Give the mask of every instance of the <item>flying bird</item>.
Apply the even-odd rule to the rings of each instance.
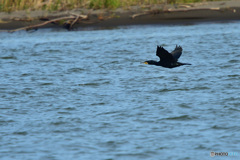
[[[157,55],[160,59],[160,61],[149,60],[144,62],[146,64],[160,66],[167,68],[173,68],[178,67],[184,65],[192,65],[188,63],[184,63],[178,62],[178,60],[180,57],[182,53],[182,47],[176,45],[175,49],[170,53],[161,46],[157,46],[156,57]]]

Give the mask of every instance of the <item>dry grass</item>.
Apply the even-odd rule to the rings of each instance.
[[[6,12],[10,12],[20,10],[64,10],[78,8],[86,8],[101,9],[105,8],[110,9],[114,9],[120,7],[126,7],[134,5],[143,5],[169,3],[185,3],[198,2],[207,1],[205,0],[0,0],[0,11]],[[209,0],[212,1],[217,1],[215,0]]]

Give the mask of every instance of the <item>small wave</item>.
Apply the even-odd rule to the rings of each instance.
[[[190,89],[193,90],[206,90],[211,89],[211,88],[204,86],[198,86]]]
[[[63,121],[59,121],[57,122],[52,122],[49,124],[56,126],[62,125],[67,123]]]
[[[240,110],[236,108],[229,108],[229,110],[236,112],[240,112]],[[238,102],[236,106],[240,106],[240,102],[239,104]]]
[[[207,150],[208,148],[200,144],[201,145],[199,145],[193,149],[198,149],[203,150],[203,149]]]
[[[97,103],[92,103],[91,106],[95,106],[104,105],[107,103],[101,102]]]
[[[63,52],[61,50],[57,49],[49,49],[47,50],[43,50],[43,52],[52,53],[57,53],[55,52],[59,53],[57,52]]]
[[[234,75],[228,75],[228,77],[232,79],[237,79],[235,78],[239,79],[240,77],[240,75],[236,74],[232,74]]]
[[[222,130],[228,129],[228,127],[218,126],[219,125],[215,125],[210,128],[218,130],[224,129]]]
[[[198,90],[206,90],[211,89],[209,87],[201,86],[196,86],[198,87],[188,88],[177,88],[169,89],[165,88],[160,90],[157,91],[159,92],[166,92],[179,91],[183,91]]]
[[[21,74],[21,77],[26,77],[32,75],[34,75],[29,73],[28,73],[25,73]]]
[[[188,120],[195,119],[195,117],[191,117],[188,115],[181,115],[183,116],[178,116],[166,118],[164,119],[169,120],[181,120],[179,121],[184,120]]]
[[[21,91],[22,94],[30,95],[34,93],[35,93],[35,92],[28,88],[24,89],[26,90]]]
[[[136,159],[134,158],[139,159],[144,159],[149,158],[149,155],[156,154],[156,152],[152,152],[151,154],[144,152],[139,152],[137,153],[120,153],[116,154],[116,156],[121,158],[120,159],[122,158],[123,159],[129,159],[133,158]]]
[[[101,84],[97,83],[81,83],[83,84],[78,84],[78,86],[99,86]]]
[[[71,68],[67,70],[69,71],[67,72],[72,72],[79,73],[85,70],[82,68]]]
[[[76,110],[76,108],[74,107],[67,107],[65,108],[64,109],[64,110],[71,111]]]
[[[29,133],[25,131],[19,131],[17,132],[13,132],[13,134],[18,135],[27,135]]]
[[[56,113],[64,115],[70,115],[72,113],[70,112],[61,111]]]
[[[47,82],[45,83],[41,83],[40,85],[44,86],[49,85],[53,85],[53,83]]]
[[[7,124],[15,122],[14,120],[0,120],[0,125],[2,125],[6,124],[7,126]],[[2,108],[1,107],[1,109],[2,109]]]
[[[184,108],[191,108],[191,106],[187,104],[183,103],[179,105],[179,107]]]
[[[166,92],[179,91],[186,91],[190,90],[186,88],[182,88],[170,89],[165,88],[158,91],[159,92]]]
[[[235,60],[230,60],[227,62],[232,63],[239,63],[239,60],[237,60],[233,59]]]
[[[3,56],[5,57],[0,57],[0,59],[4,59],[7,60],[12,59],[16,60],[18,58],[14,56]]]
[[[87,83],[83,83],[77,85],[79,86],[99,86],[103,84],[107,84],[111,83],[108,81],[103,82],[101,83],[102,82],[98,83],[93,82]]]

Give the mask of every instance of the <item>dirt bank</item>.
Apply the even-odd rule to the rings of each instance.
[[[57,18],[66,17],[70,17],[75,14],[76,16],[69,19],[56,21],[35,28],[50,27],[63,27],[63,24],[69,23],[72,24],[73,29],[79,29],[87,27],[89,28],[104,27],[114,27],[122,25],[152,24],[185,24],[203,22],[215,21],[219,21],[240,20],[240,0],[230,0],[228,1],[209,2],[188,4],[176,5],[167,5],[139,6],[134,6],[127,8],[121,8],[114,10],[99,10],[83,9],[79,9],[68,11],[48,12],[50,11],[21,11],[10,13],[0,13],[0,31],[6,31],[13,30],[19,28],[43,23]],[[80,18],[76,19],[77,15],[86,16],[88,18]]]

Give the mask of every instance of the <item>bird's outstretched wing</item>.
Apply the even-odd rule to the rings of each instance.
[[[171,54],[161,46],[157,46],[156,57],[157,55],[160,59],[160,61],[174,61],[174,58],[172,54]]]
[[[178,60],[182,53],[182,47],[181,46],[177,46],[176,44],[176,47],[171,53],[175,61],[179,61]]]

